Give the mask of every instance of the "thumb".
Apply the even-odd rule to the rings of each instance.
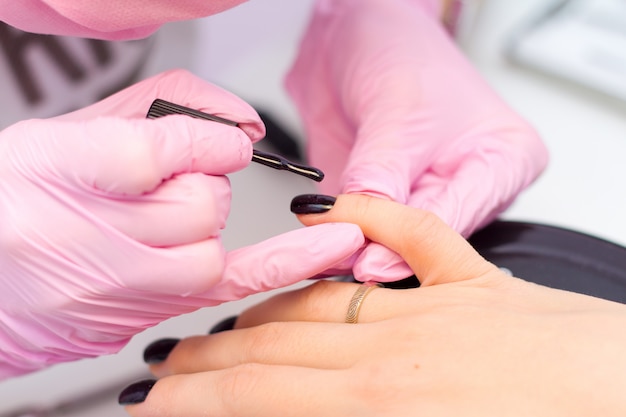
[[[449,227],[433,213],[411,207],[394,202],[362,195],[349,195],[345,194],[337,197],[335,204],[329,211],[319,214],[298,214],[299,220],[307,226],[330,222],[345,222],[357,224],[361,229],[366,237],[387,247],[399,254],[409,265],[423,286],[466,280],[481,276],[498,269],[482,258],[463,237]],[[303,197],[296,197],[292,205],[297,202]]]
[[[49,120],[31,122],[27,125],[35,147],[45,146],[40,139],[47,136],[53,140],[46,141],[48,149],[43,149],[43,160],[51,160],[56,166],[52,167],[68,179],[106,192],[135,195],[152,191],[163,182],[178,174],[197,172],[212,175],[222,175],[242,169],[250,163],[252,156],[252,144],[247,135],[239,128],[197,120],[184,116],[170,116],[156,120],[131,120],[112,117],[104,117],[79,123]]]

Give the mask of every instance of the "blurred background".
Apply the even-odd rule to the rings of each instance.
[[[484,77],[505,100],[537,128],[551,152],[551,162],[543,176],[524,193],[501,218],[535,222],[568,228],[626,245],[626,194],[624,184],[626,173],[626,0],[523,1],[467,1],[457,26],[457,42]],[[296,150],[302,151],[304,141],[297,114],[282,87],[283,76],[295,54],[300,35],[306,24],[312,0],[254,0],[216,16],[191,22],[169,24],[148,40],[115,44],[58,38],[58,45],[47,38],[29,52],[11,50],[3,43],[0,79],[18,78],[15,82],[1,86],[5,102],[0,128],[26,117],[46,117],[88,104],[118,87],[170,68],[183,67],[237,94],[268,116],[282,130],[275,135],[293,140]],[[180,337],[205,333],[217,322],[268,296],[264,293],[238,302],[203,310],[171,320],[142,333],[117,355],[59,365],[44,371],[0,383],[0,417],[35,416],[72,416],[111,417],[127,415],[116,402],[118,392],[129,383],[148,375],[141,356],[146,344],[163,337]],[[231,176],[234,204],[223,239],[228,250],[253,243],[301,226],[289,212],[289,201],[298,194],[316,191],[312,181],[254,165]],[[7,27],[0,27],[0,38],[23,37]],[[259,147],[276,151],[270,140]],[[72,89],[72,103],[63,92]]]

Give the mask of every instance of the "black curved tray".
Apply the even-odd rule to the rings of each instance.
[[[495,221],[470,237],[469,241],[482,256],[498,266],[507,268],[517,277],[550,287],[567,290],[598,297],[626,304],[626,248],[602,239],[578,232],[557,227],[533,223],[505,221]]]

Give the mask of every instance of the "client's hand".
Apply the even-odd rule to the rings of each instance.
[[[368,237],[398,252],[422,280],[421,288],[408,290],[373,289],[362,303],[357,325],[343,323],[350,299],[360,285],[335,282],[321,282],[307,288],[277,296],[243,313],[236,322],[236,330],[186,339],[175,344],[172,352],[151,350],[147,358],[155,375],[163,377],[158,382],[144,381],[128,387],[119,398],[132,416],[178,416],[209,415],[217,417],[250,416],[537,416],[626,416],[626,400],[622,394],[626,381],[626,361],[622,352],[626,343],[626,306],[595,298],[539,286],[506,275],[478,255],[466,241],[431,214],[394,203],[361,196],[340,196],[333,209],[324,214],[300,217],[308,225],[334,221],[356,222]]]

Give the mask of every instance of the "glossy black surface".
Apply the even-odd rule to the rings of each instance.
[[[148,379],[134,383],[125,388],[118,396],[118,403],[121,405],[129,405],[142,403],[147,397],[150,391],[156,382],[156,381],[152,379]]]
[[[318,194],[305,194],[297,196],[292,199],[290,207],[291,212],[295,214],[314,214],[323,213],[330,210],[333,206],[336,200],[336,197]]]
[[[144,349],[143,356],[144,362],[150,364],[154,364],[162,362],[166,360],[169,354],[174,348],[180,340],[175,338],[163,338],[165,339],[160,339],[153,342]]]
[[[224,331],[233,330],[234,327],[238,317],[236,316],[232,316],[221,321],[216,324],[209,330],[209,334],[213,334],[222,332]]]
[[[517,277],[550,287],[567,290],[598,297],[626,304],[626,248],[608,241],[575,231],[541,224],[520,222],[496,221],[470,237],[469,241],[482,256],[498,266],[508,269]]]

